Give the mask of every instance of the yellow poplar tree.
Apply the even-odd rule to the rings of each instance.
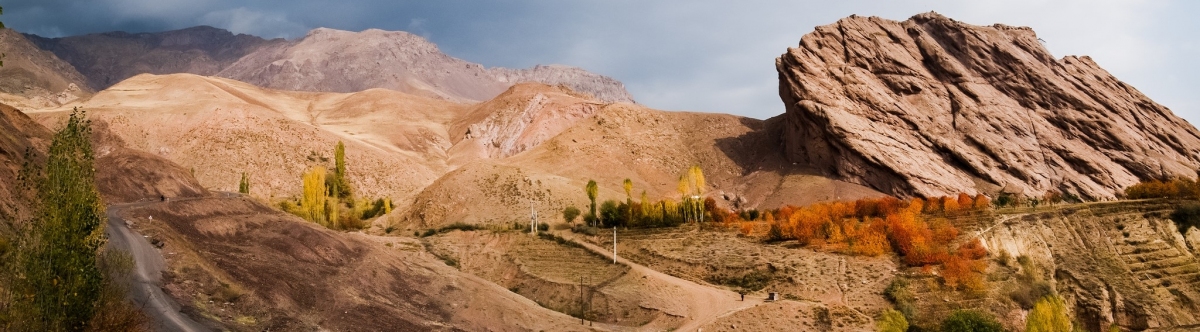
[[[1067,314],[1067,310],[1065,305],[1060,297],[1052,295],[1041,298],[1035,305],[1028,315],[1026,332],[1048,332],[1071,331],[1071,324],[1070,319]]]
[[[327,226],[325,210],[326,192],[325,180],[327,169],[322,166],[316,166],[303,175],[303,194],[301,204],[303,211],[305,211],[306,219]]]

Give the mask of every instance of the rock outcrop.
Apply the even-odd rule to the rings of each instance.
[[[1086,56],[1054,59],[1030,28],[1000,25],[973,26],[930,12],[900,22],[874,17],[847,17],[834,24],[818,27],[776,60],[782,98],[786,106],[783,146],[790,161],[811,165],[828,174],[897,195],[936,196],[951,194],[1004,191],[1034,196],[1054,189],[1093,199],[1114,198],[1125,187],[1143,179],[1195,175],[1200,162],[1200,131],[1107,72]]]

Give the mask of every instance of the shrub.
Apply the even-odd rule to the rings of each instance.
[[[613,227],[619,225],[624,218],[620,210],[618,209],[619,205],[615,200],[608,200],[603,202],[600,208],[600,222],[603,227]]]
[[[1188,203],[1178,207],[1171,213],[1170,217],[1175,223],[1178,229],[1181,234],[1186,234],[1188,229],[1194,227],[1200,230],[1200,204],[1194,203]]]
[[[885,298],[892,302],[903,315],[910,318],[914,317],[915,311],[915,307],[913,303],[914,297],[908,288],[908,282],[902,278],[894,278],[884,292]]]
[[[979,210],[985,210],[991,207],[991,200],[986,195],[982,194],[978,194],[974,200],[974,209]]]
[[[959,208],[965,210],[973,208],[974,204],[974,199],[969,195],[965,193],[960,193],[957,197],[957,204]]]
[[[1176,178],[1165,181],[1153,180],[1140,182],[1125,189],[1125,194],[1127,198],[1132,199],[1168,198],[1200,198],[1200,183],[1192,179],[1184,178]]]
[[[901,312],[893,309],[888,309],[883,312],[882,317],[877,324],[877,330],[880,332],[906,332],[909,327],[907,320]]]
[[[710,278],[713,283],[718,284],[727,285],[739,288],[746,292],[751,292],[761,290],[767,286],[773,276],[770,272],[756,269],[743,274],[739,276],[726,277],[722,276],[714,276]]]
[[[576,225],[572,228],[572,232],[592,236],[596,235],[600,232],[598,228],[585,225]]]
[[[1035,307],[1036,300],[1052,295],[1054,292],[1051,284],[1045,281],[1038,280],[1038,281],[1020,283],[1008,294],[1011,300],[1018,304],[1023,310],[1030,310]]]
[[[1000,193],[993,203],[997,207],[1003,207],[1014,206],[1016,199],[1012,194],[1008,193]]]
[[[564,207],[563,211],[563,217],[565,222],[569,223],[573,223],[577,217],[581,214],[581,211],[577,208],[573,206],[569,206],[565,208]]]
[[[956,310],[941,323],[941,332],[1004,332],[1003,326],[993,317],[983,312],[971,310]]]
[[[241,172],[241,179],[239,183],[239,193],[244,194],[250,194],[250,186],[248,174],[245,172]]]
[[[1036,303],[1027,318],[1026,332],[1046,332],[1071,331],[1071,322],[1064,304],[1061,298],[1052,295],[1044,297]]]

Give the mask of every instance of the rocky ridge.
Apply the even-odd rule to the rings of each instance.
[[[780,80],[780,94],[787,107],[782,146],[790,161],[810,164],[827,174],[901,196],[937,196],[963,192],[1009,192],[1035,196],[1055,189],[1094,200],[1118,197],[1120,190],[1142,179],[1195,175],[1200,163],[1200,131],[1107,72],[1087,56],[1054,59],[1030,28],[1001,25],[973,26],[930,12],[900,22],[874,17],[852,16],[816,29],[775,61]]]
[[[162,74],[185,73],[230,78],[273,89],[324,92],[358,92],[378,87],[457,102],[478,102],[491,99],[516,83],[531,82],[565,86],[607,102],[634,102],[620,81],[578,68],[560,65],[538,66],[528,69],[489,68],[444,54],[431,42],[411,33],[373,29],[357,32],[319,28],[296,40],[266,39],[205,26],[155,33],[136,33],[114,32],[59,38],[47,38],[31,35],[24,35],[40,48],[50,51],[72,65],[87,78],[89,88],[101,90],[141,73]]]
[[[215,74],[239,59],[264,47],[284,43],[282,39],[269,40],[244,34],[234,34],[228,31],[207,26],[198,26],[190,28],[156,33],[141,33],[111,32],[59,38],[48,38],[26,34],[25,37],[42,49],[52,52],[84,75],[90,88],[99,91],[107,88],[121,81],[142,73],[160,74],[187,73],[210,76]]]

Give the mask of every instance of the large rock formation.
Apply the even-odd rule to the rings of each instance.
[[[185,73],[230,78],[273,89],[330,92],[356,92],[378,87],[459,102],[477,102],[491,99],[516,83],[531,82],[565,86],[607,102],[634,102],[620,81],[577,68],[558,65],[538,66],[528,69],[488,68],[443,54],[433,43],[407,32],[375,30],[353,32],[322,28],[313,30],[303,38],[290,41],[279,39],[268,40],[244,34],[236,35],[221,29],[202,26],[156,33],[137,33],[113,32],[61,38],[48,38],[26,35],[31,41],[71,64],[87,77],[88,85],[95,90],[101,90],[141,73],[162,74]]]
[[[831,175],[900,195],[935,196],[948,194],[1004,191],[1038,196],[1049,190],[1060,190],[1093,199],[1113,198],[1121,189],[1141,179],[1195,175],[1200,162],[1200,132],[1167,109],[1117,79],[1086,57],[1053,58],[1030,28],[1000,25],[973,26],[930,12],[900,22],[874,17],[847,17],[834,24],[818,27],[776,60],[782,98],[787,108],[783,138],[785,152],[793,162],[810,164]]]

